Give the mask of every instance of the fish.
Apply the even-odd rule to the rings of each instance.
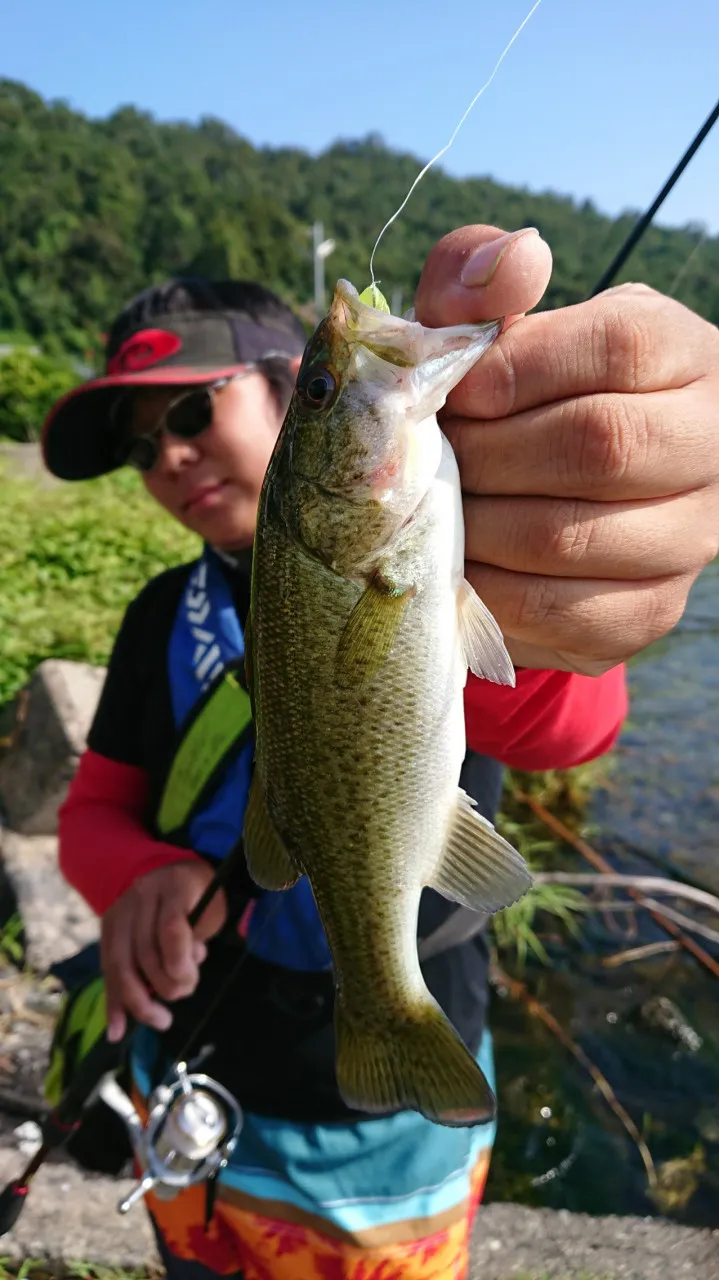
[[[494,1118],[497,1100],[477,1062],[426,986],[418,956],[417,927],[420,898],[425,885],[457,903],[489,914],[512,904],[530,888],[532,878],[522,857],[478,811],[458,783],[466,748],[462,696],[468,672],[512,686],[516,676],[499,627],[464,576],[464,530],[461,489],[456,458],[436,419],[448,393],[495,341],[504,321],[433,329],[392,314],[380,294],[338,280],[329,309],[305,349],[294,392],[262,485],[254,543],[245,667],[255,726],[255,763],[242,834],[249,873],[259,887],[279,892],[307,876],[331,955],[334,984],[335,1065],[338,1088],[346,1104],[370,1115],[413,1109],[437,1124],[468,1127]]]

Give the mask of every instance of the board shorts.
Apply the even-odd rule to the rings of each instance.
[[[440,1127],[410,1110],[388,1117],[348,1124],[302,1124],[245,1112],[242,1132],[229,1164],[218,1180],[211,1219],[206,1226],[206,1188],[192,1187],[167,1201],[148,1193],[145,1198],[169,1280],[207,1280],[215,1274],[243,1280],[465,1280],[472,1223],[486,1183],[497,1122],[471,1128]],[[150,1080],[139,1035],[132,1063],[134,1103],[144,1119]],[[476,1058],[494,1091],[495,1083],[491,1033],[486,1029]]]

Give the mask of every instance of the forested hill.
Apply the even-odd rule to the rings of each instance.
[[[122,302],[145,284],[179,271],[262,279],[298,307],[311,302],[312,280],[309,227],[316,218],[338,245],[328,265],[328,281],[342,274],[362,288],[367,282],[369,252],[380,227],[402,199],[418,170],[418,158],[389,151],[375,136],[356,142],[340,141],[315,158],[298,149],[256,149],[218,119],[203,119],[199,124],[163,123],[130,106],[104,119],[90,119],[60,102],[46,101],[22,84],[0,79],[0,337],[25,333],[50,350],[97,351],[101,332]],[[438,237],[464,222],[491,222],[510,229],[536,225],[552,246],[556,266],[544,307],[580,301],[605,268],[635,219],[632,212],[614,221],[599,214],[589,201],[579,204],[561,196],[502,186],[487,178],[456,181],[439,170],[429,174],[383,242],[375,265],[385,294],[401,288],[407,307],[428,249]],[[700,226],[674,230],[654,227],[630,261],[623,278],[640,278],[676,296],[719,324],[719,238],[703,239]]]

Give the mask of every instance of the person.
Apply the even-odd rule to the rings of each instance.
[[[221,860],[235,848],[243,816],[230,796],[247,795],[242,753],[230,761],[222,781],[173,841],[162,840],[157,817],[177,752],[178,730],[222,675],[242,654],[254,517],[261,482],[289,397],[305,336],[287,307],[257,285],[180,280],[144,291],[116,320],[107,339],[107,375],[63,399],[49,415],[43,443],[46,464],[59,477],[77,481],[129,462],[139,466],[151,497],[204,540],[199,560],[158,576],[129,606],[116,641],[88,745],[60,817],[60,862],[63,873],[100,916],[109,1036],[120,1039],[129,1013],[143,1025],[133,1038],[133,1077],[140,1100],[204,1018],[201,1037],[215,1048],[203,1067],[236,1094],[246,1114],[239,1144],[215,1191],[213,1213],[199,1187],[166,1202],[148,1194],[147,1201],[167,1275],[194,1280],[216,1273],[262,1279],[379,1280],[465,1274],[470,1227],[485,1183],[496,1128],[446,1129],[409,1112],[375,1118],[350,1113],[338,1095],[333,1067],[332,981],[314,937],[299,948],[291,929],[253,927],[263,899],[247,878],[212,903],[193,933],[186,921]],[[441,421],[458,455],[464,488],[468,575],[500,623],[518,673],[514,690],[468,678],[465,700],[468,750],[461,781],[490,820],[498,809],[503,765],[529,770],[577,765],[610,749],[626,714],[625,662],[677,623],[693,580],[718,549],[719,465],[715,443],[719,334],[677,303],[639,286],[621,287],[577,307],[526,316],[544,293],[551,269],[550,248],[531,229],[507,235],[495,227],[464,227],[437,243],[425,264],[416,296],[417,319],[433,325],[509,316],[501,338],[449,398]],[[427,983],[493,1082],[491,1036],[487,1023],[487,940],[482,933],[425,962]],[[426,938],[452,913],[452,904],[425,890],[417,933]]]

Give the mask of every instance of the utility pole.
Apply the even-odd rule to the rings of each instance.
[[[325,261],[335,249],[335,240],[324,238],[324,228],[322,222],[315,221],[312,228],[313,244],[314,278],[314,295],[316,320],[318,324],[325,312]]]
[[[397,316],[401,316],[403,296],[403,291],[400,287],[395,287],[392,292],[391,299],[391,313]]]

